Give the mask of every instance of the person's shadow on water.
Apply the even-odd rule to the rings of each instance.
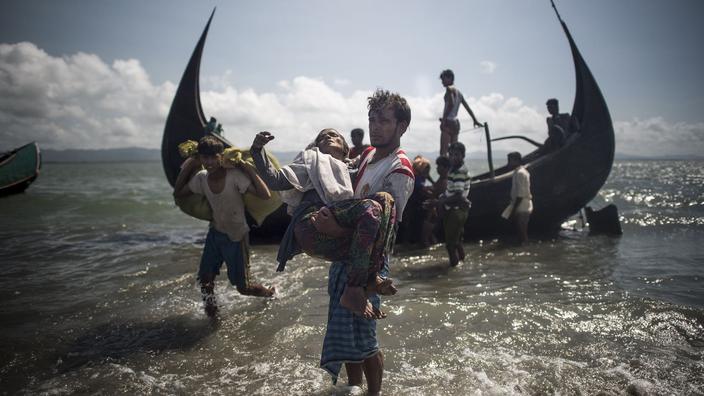
[[[98,362],[107,359],[120,359],[136,353],[155,352],[160,352],[168,350],[182,350],[191,348],[218,329],[218,320],[205,321],[201,319],[175,316],[152,322],[136,322],[106,323],[88,331],[80,336],[63,351],[59,353],[59,362],[56,368],[59,373],[71,371],[91,362]]]

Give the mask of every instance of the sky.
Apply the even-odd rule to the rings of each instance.
[[[377,88],[389,89],[408,98],[414,118],[401,143],[410,152],[437,151],[443,101],[439,73],[447,67],[455,71],[456,84],[481,122],[488,121],[493,137],[520,134],[542,142],[546,136],[546,98],[557,97],[563,112],[571,111],[575,86],[573,66],[568,44],[548,0],[402,1],[261,0],[257,1],[174,1],[2,0],[0,7],[0,149],[8,149],[36,140],[43,149],[89,149],[131,147],[160,148],[165,119],[177,86],[195,44],[213,8],[217,7],[203,55],[201,70],[201,98],[205,114],[221,121],[227,137],[237,145],[249,146],[256,131],[267,130],[276,136],[271,150],[290,151],[302,149],[321,128],[333,127],[347,135],[353,127],[367,129],[366,98]],[[606,98],[614,124],[617,153],[642,156],[703,156],[704,150],[704,54],[702,47],[704,2],[697,0],[559,0],[555,2]],[[485,150],[484,136],[471,128],[471,117],[463,111],[461,139],[471,152]],[[532,147],[517,140],[494,144],[496,150],[530,151]]]

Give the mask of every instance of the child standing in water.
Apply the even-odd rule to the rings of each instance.
[[[218,310],[214,294],[215,279],[224,260],[227,266],[228,278],[241,294],[265,297],[271,297],[275,291],[273,287],[267,287],[250,281],[248,238],[249,228],[246,221],[243,194],[249,192],[262,199],[269,199],[272,194],[251,165],[243,163],[236,168],[223,168],[222,163],[223,143],[211,136],[205,136],[198,142],[198,158],[190,158],[185,161],[174,187],[174,197],[183,197],[193,194],[204,194],[212,208],[213,218],[210,224],[198,272],[198,276],[206,313],[210,316],[214,316]]]
[[[468,199],[470,184],[470,178],[468,170],[464,162],[465,156],[465,146],[460,142],[454,142],[449,147],[449,155],[450,169],[447,179],[447,186],[445,191],[436,202],[438,211],[442,213],[443,228],[445,236],[445,243],[448,253],[450,261],[450,266],[456,266],[459,262],[465,258],[465,253],[462,245],[464,233],[464,227],[468,217],[469,209],[471,205]]]

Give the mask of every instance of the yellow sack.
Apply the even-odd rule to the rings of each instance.
[[[266,217],[278,209],[282,203],[278,192],[271,191],[271,198],[266,200],[257,197],[250,193],[244,193],[244,201],[245,209],[259,226],[263,223]],[[212,211],[205,195],[193,194],[183,198],[176,198],[175,203],[183,212],[193,217],[204,220],[212,221]],[[242,150],[234,148],[226,148],[223,153],[222,166],[226,168],[233,168],[242,162],[246,162],[253,165],[253,161],[249,150]],[[189,140],[179,145],[179,151],[182,157],[188,157],[197,155],[197,142]],[[268,159],[275,168],[279,170],[280,164],[272,154],[267,153]]]

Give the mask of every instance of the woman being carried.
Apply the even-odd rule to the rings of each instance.
[[[342,306],[366,318],[373,319],[384,318],[384,313],[374,309],[367,299],[367,295],[375,293],[384,295],[395,294],[396,290],[390,279],[382,279],[377,274],[383,264],[384,253],[390,251],[394,241],[395,210],[392,196],[387,193],[378,193],[366,199],[353,199],[353,187],[346,161],[349,148],[343,137],[336,130],[329,128],[321,131],[313,142],[294,159],[293,163],[276,170],[269,162],[262,147],[275,138],[270,132],[261,132],[256,135],[250,150],[259,174],[271,190],[280,191],[282,199],[288,206],[292,219],[282,240],[277,258],[279,264],[276,271],[283,271],[287,260],[302,252],[330,261],[347,260],[348,283],[341,299]],[[352,231],[343,237],[335,237],[319,232],[316,227],[316,219],[332,214],[340,225]]]

